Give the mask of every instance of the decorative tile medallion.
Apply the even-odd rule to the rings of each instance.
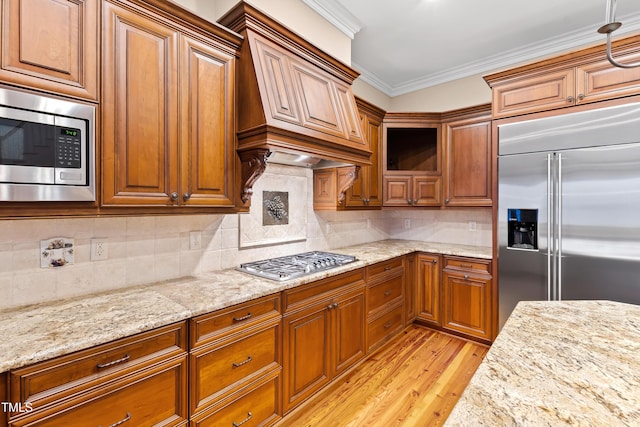
[[[288,192],[274,191],[263,191],[263,220],[262,222],[263,226],[274,225],[283,225],[289,223],[289,196]]]

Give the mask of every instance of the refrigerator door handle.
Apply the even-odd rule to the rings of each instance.
[[[552,240],[553,196],[552,163],[552,154],[548,153],[547,156],[547,300],[552,300],[552,283],[553,279],[552,272],[552,255],[553,249]]]
[[[558,270],[557,279],[557,300],[562,301],[562,193],[562,153],[558,153],[558,164],[557,168],[558,172],[557,218],[557,241],[558,243],[556,252],[557,254],[557,272]]]

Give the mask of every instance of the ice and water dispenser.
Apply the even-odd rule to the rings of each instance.
[[[508,248],[534,250],[538,249],[538,209],[508,209]]]

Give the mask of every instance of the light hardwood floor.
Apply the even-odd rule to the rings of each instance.
[[[412,426],[421,427],[442,425],[488,350],[486,346],[461,339],[426,328],[414,325],[374,354],[370,358],[340,380],[283,419],[277,427],[365,427]]]

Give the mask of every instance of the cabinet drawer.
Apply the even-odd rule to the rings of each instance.
[[[57,427],[80,426],[112,426],[121,421],[123,425],[139,426],[148,425],[176,426],[185,424],[188,418],[187,411],[187,381],[186,356],[181,356],[160,364],[155,365],[127,378],[90,391],[62,404],[40,411],[35,411],[23,417],[18,417],[10,422],[9,427]]]
[[[465,258],[445,257],[445,268],[472,272],[476,273],[480,273],[491,274],[490,267],[491,262],[488,260]]]
[[[364,268],[344,273],[331,277],[312,282],[284,292],[284,309],[285,313],[295,307],[303,307],[320,299],[326,298],[337,293],[346,291],[349,285],[364,287]]]
[[[270,369],[278,368],[280,361],[280,328],[279,324],[254,332],[241,338],[211,347],[201,348],[192,353],[190,367],[193,381],[191,387],[192,399],[192,412],[201,410],[204,406],[236,389],[247,382]]]
[[[10,375],[10,395],[13,402],[31,403],[34,410],[46,405],[131,372],[155,361],[162,357],[170,357],[184,352],[187,347],[186,321],[164,327],[82,351],[12,371]]]
[[[276,294],[237,305],[208,314],[192,318],[191,347],[196,347],[219,338],[228,333],[257,324],[268,319],[280,316],[280,295]]]
[[[404,327],[403,312],[403,305],[401,304],[392,310],[369,323],[368,328],[368,348],[369,350],[380,345],[395,335],[398,331]]]
[[[392,270],[399,269],[403,267],[403,257],[398,257],[390,260],[384,261],[367,267],[367,282],[378,279],[381,275],[389,274]]]
[[[389,307],[399,302],[398,300],[403,297],[404,277],[403,271],[396,271],[393,275],[385,280],[369,286],[367,301],[367,311],[369,314]]]
[[[215,408],[192,418],[191,426],[198,427],[238,426],[249,427],[271,425],[280,419],[280,410],[278,401],[280,385],[280,379],[279,372],[261,378],[261,380],[247,387],[247,391],[238,398]]]

